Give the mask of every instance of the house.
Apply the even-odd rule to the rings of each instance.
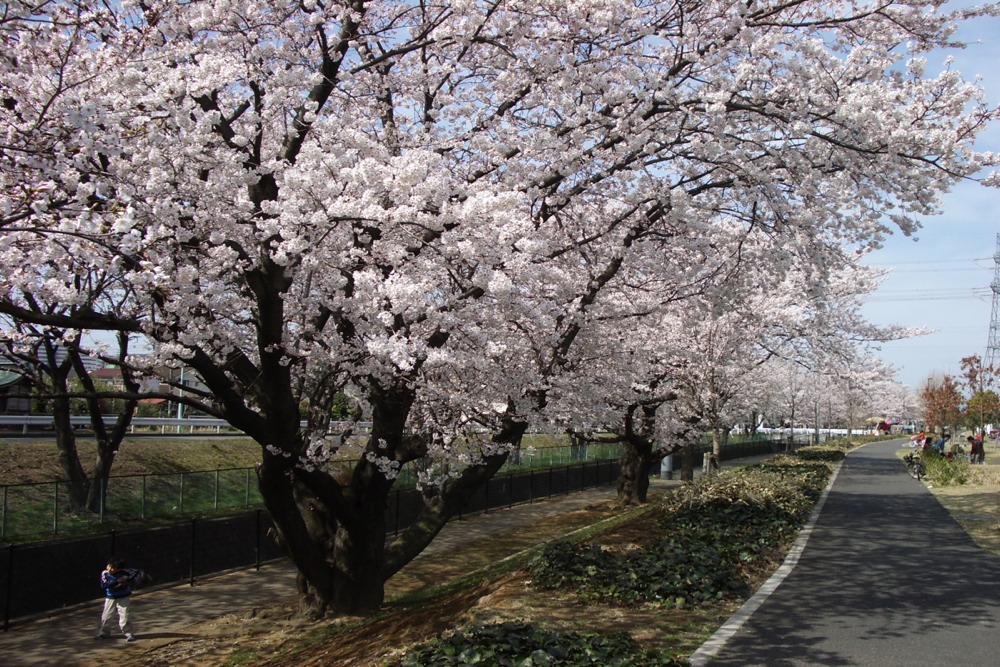
[[[101,384],[110,389],[116,391],[124,391],[125,387],[120,368],[115,367],[92,369],[89,374],[92,380],[97,384]]]
[[[156,373],[162,380],[152,377],[142,378],[140,382],[140,392],[165,392],[170,394],[183,396],[186,388],[207,394],[208,389],[191,367],[176,368],[161,366],[156,369]],[[168,416],[185,417],[199,414],[168,399],[160,397],[154,398],[140,399],[140,413],[149,416]],[[116,367],[107,367],[91,370],[90,375],[95,383],[110,391],[125,391],[124,383],[120,369]],[[179,388],[166,383],[181,384]]]
[[[4,368],[0,368],[0,414],[9,415],[29,414],[31,410],[31,399],[29,395],[32,389],[30,382],[18,372]]]

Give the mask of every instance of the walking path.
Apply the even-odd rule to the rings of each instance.
[[[1000,649],[1000,557],[979,548],[923,484],[909,477],[896,456],[900,440],[870,444],[849,454],[834,481],[811,529],[803,533],[807,539],[794,567],[765,600],[752,600],[692,658],[692,665],[785,667],[802,665],[925,666],[996,665]]]

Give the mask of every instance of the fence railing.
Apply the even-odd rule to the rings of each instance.
[[[154,519],[171,519],[262,507],[263,503],[258,488],[255,468],[235,468],[205,471],[112,476],[93,481],[97,487],[93,493],[96,505],[93,511],[74,511],[80,502],[72,502],[73,485],[70,481],[0,486],[0,542],[81,531],[107,524],[117,525]],[[526,449],[511,457],[498,474],[562,466],[578,462],[618,458],[619,445],[598,445]],[[417,471],[421,469],[420,461],[403,467],[394,486],[402,489],[415,487]],[[345,461],[342,465],[351,466],[355,462]]]

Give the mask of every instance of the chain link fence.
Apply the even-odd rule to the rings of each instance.
[[[97,488],[74,489],[72,482],[57,482],[0,486],[0,541],[7,542],[91,531],[95,528],[122,527],[138,522],[217,514],[262,507],[263,502],[259,492],[255,468],[235,468],[206,471],[113,476],[93,481]],[[526,449],[513,456],[499,474],[562,466],[575,462],[617,458],[620,445],[591,445]],[[418,463],[402,468],[394,486],[404,489],[415,487],[417,471],[422,468]],[[79,500],[73,501],[73,492],[85,498],[89,491],[95,500],[92,509],[83,509]],[[353,466],[354,462],[346,461],[342,465]]]

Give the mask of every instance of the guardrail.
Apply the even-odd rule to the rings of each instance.
[[[205,417],[168,418],[134,417],[130,425],[130,433],[138,433],[137,429],[148,429],[157,433],[185,433],[224,432],[241,433],[225,420]],[[54,428],[54,419],[52,415],[0,415],[0,427],[20,428],[22,434],[43,430],[50,430]],[[371,422],[359,422],[335,421],[330,424],[329,433],[341,433],[350,426],[360,434],[369,433]],[[81,415],[75,415],[70,418],[73,426],[77,428],[89,428],[91,424],[91,417]],[[105,425],[112,426],[118,415],[109,414],[104,416]],[[303,420],[300,424],[303,428],[308,424]]]

